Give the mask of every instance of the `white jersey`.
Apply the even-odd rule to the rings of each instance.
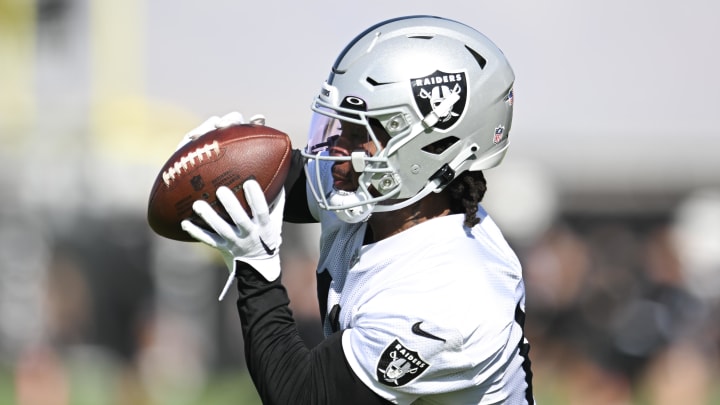
[[[322,222],[321,248],[318,272],[328,271],[332,278],[327,300],[327,309],[340,308],[335,320],[325,319],[325,334],[331,333],[333,322],[343,331],[343,349],[348,362],[359,379],[379,395],[396,404],[525,404],[529,363],[520,348],[525,343],[521,323],[524,316],[524,287],[519,261],[492,220],[480,206],[478,215],[482,222],[471,229],[463,227],[464,215],[452,215],[433,219],[373,244],[362,246],[366,224],[348,224],[338,220],[332,212],[318,210],[314,199],[310,204],[312,213]]]

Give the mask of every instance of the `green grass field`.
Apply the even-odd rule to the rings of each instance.
[[[147,405],[262,405],[249,376],[246,372],[238,372],[214,375],[198,393],[190,397],[182,397],[169,392],[167,396],[151,396],[136,384],[125,382],[102,382],[100,376],[87,369],[72,379],[68,401],[50,402],[55,405]],[[565,395],[561,381],[551,386],[536,387],[536,398],[539,405],[577,405],[570,402]],[[6,368],[0,371],[0,405],[35,405],[19,402],[16,393],[14,375]],[[685,405],[720,405],[720,389],[716,388],[713,398],[706,404],[682,404]],[[655,405],[639,397],[632,405]],[[136,380],[133,376],[130,380]]]

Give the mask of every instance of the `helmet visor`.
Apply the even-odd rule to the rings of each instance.
[[[306,154],[313,155],[327,151],[333,146],[342,133],[342,126],[339,119],[315,112],[312,117],[308,136],[308,140],[306,148]]]
[[[307,146],[305,151],[307,155],[316,156],[321,152],[332,157],[347,158],[354,154],[358,158],[357,152],[361,152],[362,157],[371,157],[382,147],[375,137],[367,120],[354,117],[347,117],[342,113],[326,108],[317,108],[312,117]]]

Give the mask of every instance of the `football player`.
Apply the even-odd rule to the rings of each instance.
[[[264,404],[534,404],[528,344],[523,332],[525,294],[520,262],[480,202],[487,190],[483,171],[499,164],[507,151],[512,118],[514,74],[504,55],[491,40],[467,25],[435,16],[411,16],[380,22],[353,39],[339,55],[312,106],[314,114],[306,147],[294,153],[294,170],[279,197],[268,204],[256,181],[248,180],[243,187],[253,215],[247,215],[229,188],[219,188],[216,194],[234,222],[225,222],[205,201],[197,201],[192,208],[215,230],[209,231],[185,220],[182,227],[193,237],[221,251],[232,276],[238,280],[238,303],[248,368]],[[317,268],[318,295],[326,340],[308,350],[298,335],[280,277],[281,222],[321,222],[320,256]],[[216,126],[241,121],[239,113],[214,122]]]

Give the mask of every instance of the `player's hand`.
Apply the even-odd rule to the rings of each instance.
[[[219,298],[222,300],[233,280],[236,270],[237,261],[246,262],[268,281],[275,281],[280,276],[280,266],[279,249],[282,241],[281,234],[285,194],[283,189],[273,203],[269,205],[259,184],[251,179],[243,184],[244,193],[252,214],[252,219],[245,211],[236,197],[230,189],[224,186],[219,188],[216,193],[219,201],[232,219],[232,224],[225,221],[205,200],[198,200],[193,205],[193,209],[214,231],[206,230],[188,220],[182,222],[182,228],[197,240],[220,251],[230,272],[229,278]]]
[[[209,118],[204,122],[184,135],[182,139],[176,148],[177,150],[192,141],[211,131],[235,125],[244,124],[246,123],[242,114],[238,112],[231,112],[221,117],[217,116],[213,116]],[[248,123],[259,125],[265,125],[265,118],[262,114],[253,115]]]

